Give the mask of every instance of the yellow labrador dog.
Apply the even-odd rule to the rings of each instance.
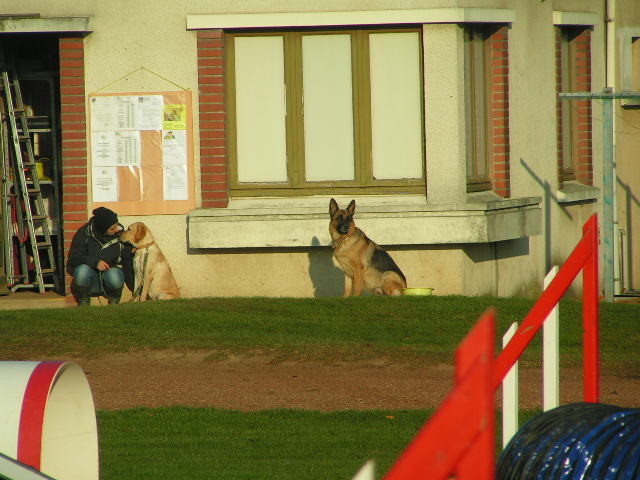
[[[133,263],[135,278],[135,287],[131,301],[137,301],[175,299],[180,297],[179,290],[169,264],[154,239],[149,228],[143,222],[134,222],[120,235],[121,242],[128,242],[135,246]]]

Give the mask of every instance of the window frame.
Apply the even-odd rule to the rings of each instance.
[[[576,180],[577,150],[577,111],[578,105],[577,101],[559,100],[560,104],[558,111],[559,118],[558,123],[558,145],[560,149],[558,156],[558,171],[560,184]],[[576,45],[575,41],[585,27],[563,26],[557,26],[559,38],[557,65],[558,92],[572,92],[576,90],[577,83],[576,70]]]
[[[229,163],[230,167],[229,184],[231,197],[276,195],[283,196],[326,194],[371,194],[424,193],[426,182],[425,126],[424,121],[424,90],[421,89],[420,100],[421,162],[422,174],[420,178],[410,179],[373,179],[370,71],[368,38],[369,34],[414,32],[418,34],[420,85],[424,86],[424,67],[422,29],[418,26],[404,26],[398,27],[382,27],[368,26],[364,28],[345,27],[245,30],[241,29],[225,31],[226,66],[225,64],[227,114]],[[239,183],[238,178],[234,39],[240,36],[268,36],[274,35],[283,37],[286,98],[286,119],[287,183]],[[351,34],[352,87],[354,150],[354,180],[328,181],[307,181],[305,176],[303,100],[302,39],[305,35],[320,35]]]
[[[640,28],[634,27],[627,27],[620,30],[619,36],[620,40],[620,78],[621,88],[623,92],[636,92],[640,91]],[[620,100],[621,106],[625,108],[636,109],[640,106],[640,98],[624,98]]]
[[[558,184],[560,191],[568,184],[572,183],[589,186],[593,186],[593,126],[591,101],[587,99],[564,100],[560,98],[560,93],[574,91],[591,91],[592,81],[592,65],[593,25],[555,24],[556,50],[556,98],[557,160]]]
[[[464,47],[464,88],[465,118],[466,170],[467,193],[492,190],[493,164],[493,140],[491,122],[492,85],[492,51],[490,45],[491,36],[500,28],[493,24],[478,24],[472,23],[463,25]]]
[[[631,35],[630,40],[631,61],[630,70],[631,73],[630,78],[630,90],[634,92],[640,91],[640,36],[636,35]]]

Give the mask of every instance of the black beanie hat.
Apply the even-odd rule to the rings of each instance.
[[[96,232],[100,234],[104,234],[110,227],[118,222],[118,218],[116,213],[109,209],[105,207],[100,207],[92,211],[94,218],[93,223],[96,229]]]

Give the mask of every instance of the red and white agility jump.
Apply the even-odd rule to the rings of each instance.
[[[59,480],[99,480],[97,427],[93,400],[87,380],[81,368],[75,363],[63,362],[9,361],[0,363],[0,449],[0,453],[22,464]]]
[[[599,355],[598,254],[598,232],[597,217],[594,213],[583,227],[583,237],[533,307],[499,356],[494,359],[495,311],[487,311],[457,349],[455,357],[455,386],[439,408],[422,428],[385,477],[385,480],[412,480],[419,479],[442,480],[454,477],[458,480],[493,480],[495,468],[494,450],[495,418],[495,391],[543,324],[549,314],[581,271],[583,275],[583,348],[584,402],[599,402]]]

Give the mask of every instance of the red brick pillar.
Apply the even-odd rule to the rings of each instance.
[[[64,238],[65,266],[71,240],[75,232],[87,221],[88,193],[86,123],[87,125],[86,110],[83,37],[59,37],[60,75],[61,125],[62,146],[61,153],[62,175],[62,206],[61,219]],[[69,286],[72,277],[65,275],[65,281],[67,300],[71,301]]]
[[[227,207],[229,200],[228,162],[227,155],[225,121],[226,115],[225,105],[224,62],[224,35],[222,30],[199,30],[197,35],[198,76],[199,94],[200,158],[202,208]]]
[[[492,162],[493,173],[494,192],[507,199],[510,195],[510,153],[509,120],[509,89],[508,28],[504,25],[490,37],[491,64],[491,110],[490,114],[491,128]]]

